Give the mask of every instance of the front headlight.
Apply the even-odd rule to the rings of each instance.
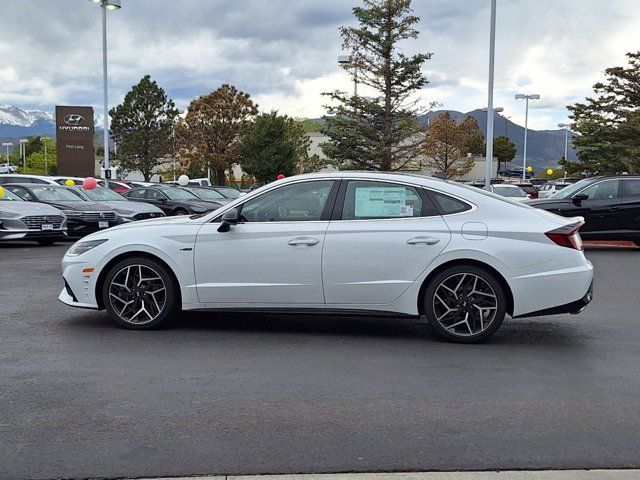
[[[129,210],[117,208],[112,209],[119,215],[124,216],[131,216],[133,212]]]
[[[70,247],[66,254],[68,256],[77,256],[82,254],[98,246],[107,241],[107,239],[100,239],[96,240],[81,241],[77,242]]]
[[[63,212],[67,217],[76,216],[74,217],[82,216],[82,212],[81,211],[67,210],[63,210]]]

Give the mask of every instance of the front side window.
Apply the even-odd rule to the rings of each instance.
[[[343,220],[354,220],[377,219],[426,216],[423,213],[423,200],[415,187],[405,185],[371,181],[348,181],[341,218]]]
[[[580,192],[582,194],[588,195],[590,200],[604,200],[615,199],[620,198],[619,187],[619,180],[611,180],[597,183],[587,188]]]
[[[158,190],[154,189],[150,189],[148,190],[147,191],[147,199],[154,200],[160,200],[165,198],[163,194]]]
[[[198,200],[199,198],[194,194],[189,191],[178,188],[169,188],[164,190],[164,194],[171,200]]]
[[[249,200],[241,206],[240,215],[241,221],[248,222],[289,221],[317,221],[322,219],[322,214],[326,205],[334,181],[328,180],[326,181],[314,181],[298,183],[281,187]]]

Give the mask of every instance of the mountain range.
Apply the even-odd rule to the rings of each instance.
[[[17,139],[29,136],[48,135],[55,136],[55,121],[53,113],[37,110],[27,110],[11,105],[0,105],[0,142],[12,141],[16,144]],[[565,138],[563,129],[551,130],[528,130],[527,152],[528,163],[537,169],[557,166],[557,161],[564,155],[564,146]],[[515,144],[518,152],[513,162],[517,165],[521,165],[524,140],[524,127],[514,123],[495,112],[494,117],[494,136],[507,135]],[[425,123],[431,121],[434,117],[443,112],[447,111],[456,121],[461,122],[468,116],[475,118],[486,137],[487,114],[480,109],[476,109],[465,113],[453,110],[444,110],[432,111],[421,117],[420,122]],[[570,160],[577,160],[577,155],[570,142],[568,156]],[[101,124],[100,117],[95,118],[96,131],[101,130],[96,126]]]

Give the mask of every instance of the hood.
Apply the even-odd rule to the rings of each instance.
[[[62,212],[58,209],[50,205],[36,202],[16,201],[0,201],[0,210],[16,213],[26,216],[37,215],[62,215]]]
[[[114,226],[109,228],[108,231],[127,229],[144,228],[151,226],[187,224],[193,222],[189,215],[183,215],[185,216],[162,217],[126,223]]]
[[[220,207],[223,204],[212,201],[200,200],[189,200],[181,202],[185,205],[191,206],[197,208],[205,208],[208,210],[214,210]]]
[[[46,203],[61,210],[75,210],[87,212],[87,211],[92,212],[99,211],[110,212],[114,210],[110,207],[101,203],[89,201],[53,201]]]
[[[132,201],[101,201],[100,204],[107,206],[111,209],[116,210],[128,211],[134,214],[143,213],[163,213],[162,210],[155,206],[147,203]]]

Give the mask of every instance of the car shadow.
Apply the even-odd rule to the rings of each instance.
[[[162,329],[155,331],[127,331],[115,325],[104,312],[91,312],[65,319],[65,324],[86,334],[90,330],[102,335],[110,330],[117,334],[128,333],[132,335],[145,334],[159,334],[164,338],[171,335],[178,341],[186,336],[190,337],[194,334],[201,336],[214,335],[219,332],[231,334],[305,335],[311,337],[323,336],[373,338],[406,339],[442,344],[454,344],[440,337],[425,323],[416,317],[397,317],[350,315],[333,315],[306,313],[289,313],[233,312],[180,312]],[[488,345],[502,345],[576,347],[584,343],[586,337],[578,324],[566,321],[560,316],[557,322],[548,319],[506,319],[498,332],[481,344]]]

